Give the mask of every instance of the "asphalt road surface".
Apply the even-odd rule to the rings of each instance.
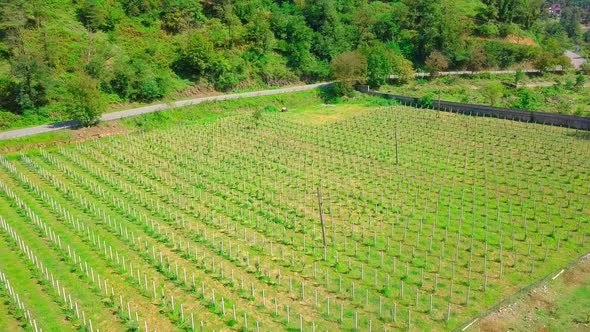
[[[273,95],[293,92],[310,90],[331,84],[326,82],[314,84],[270,90],[266,90],[243,93],[222,95],[185,100],[163,104],[152,105],[148,106],[110,113],[106,113],[101,116],[101,121],[109,121],[150,113],[162,111],[170,109],[194,105],[210,101],[219,101],[251,97]],[[71,121],[63,122],[32,127],[2,132],[0,132],[0,140],[10,139],[28,136],[55,131],[71,128],[76,126],[76,122]]]

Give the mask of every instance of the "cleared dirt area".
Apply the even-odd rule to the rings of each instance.
[[[532,290],[524,297],[512,304],[503,307],[476,323],[471,329],[488,332],[521,331],[590,331],[590,254],[588,254],[576,265],[560,274],[555,280],[551,280],[539,287]]]
[[[127,133],[128,129],[124,126],[118,122],[103,122],[97,126],[93,127],[77,129],[78,130],[69,130],[72,134],[72,142],[79,142],[86,141],[92,139],[100,138],[123,134]]]
[[[514,35],[510,35],[506,37],[505,38],[506,41],[511,43],[523,45],[534,46],[538,44],[531,38],[529,37],[522,37]]]

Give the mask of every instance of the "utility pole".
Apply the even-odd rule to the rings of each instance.
[[[327,248],[325,232],[325,226],[322,209],[323,204],[322,202],[320,188],[318,185],[317,189],[318,201],[320,218],[322,229],[322,236],[324,248],[324,262],[327,258]]]

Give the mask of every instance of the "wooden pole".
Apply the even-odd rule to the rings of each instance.
[[[397,122],[397,118],[396,116],[395,133],[395,147],[396,161],[396,165],[399,165],[398,150],[398,135]]]
[[[327,247],[325,233],[325,225],[324,221],[322,208],[323,204],[322,202],[320,189],[318,185],[317,189],[318,201],[320,218],[322,229],[322,237],[324,249],[324,262],[327,258]]]

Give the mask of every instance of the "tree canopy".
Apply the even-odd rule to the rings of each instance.
[[[340,64],[366,60],[366,81],[372,85],[383,85],[391,73],[407,80],[415,70],[474,69],[514,67],[522,63],[536,63],[540,68],[562,61],[555,58],[566,48],[583,41],[579,22],[587,13],[585,1],[562,1],[563,11],[560,21],[549,17],[542,0],[408,0],[385,1],[365,0],[246,0],[123,0],[119,1],[101,0],[5,0],[0,6],[0,110],[20,113],[48,108],[59,113],[69,75],[86,75],[96,81],[99,93],[109,102],[149,101],[184,91],[193,86],[203,86],[223,91],[254,86],[325,80],[343,75],[348,77],[364,68],[364,61],[345,69]]]

